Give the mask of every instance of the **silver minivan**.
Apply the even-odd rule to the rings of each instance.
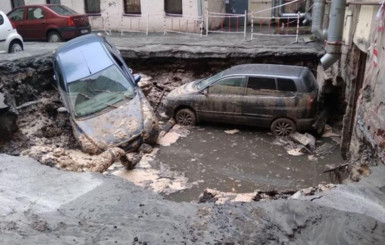
[[[194,125],[201,121],[207,121],[249,125],[260,127],[269,127],[275,136],[285,136],[297,130],[305,131],[311,129],[316,119],[318,107],[318,86],[314,76],[308,68],[297,66],[262,64],[248,64],[231,67],[211,77],[186,84],[170,92],[166,98],[165,105],[168,115],[175,118],[176,122],[183,125]]]

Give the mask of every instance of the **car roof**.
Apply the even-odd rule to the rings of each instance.
[[[90,34],[78,37],[67,42],[57,49],[54,56],[56,60],[67,83],[68,83],[87,77],[100,71],[114,64],[112,59],[105,47],[104,39],[96,34]]]
[[[224,71],[223,76],[233,75],[237,74],[248,75],[272,75],[277,76],[296,77],[300,77],[301,72],[305,69],[307,69],[306,67],[294,66],[285,65],[265,64],[243,64],[245,65],[240,65],[234,66]]]

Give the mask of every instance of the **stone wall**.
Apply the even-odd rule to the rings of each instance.
[[[345,34],[344,44],[349,44],[343,48],[343,55],[340,64],[341,77],[346,81],[346,101],[348,105],[344,120],[344,125],[342,145],[343,153],[349,149],[351,159],[360,159],[365,162],[369,161],[374,163],[378,159],[384,163],[385,159],[385,85],[384,77],[385,77],[384,29],[383,31],[384,14],[376,16],[380,6],[354,6],[348,11],[351,15],[350,30],[344,30]],[[377,58],[373,56],[377,51]]]

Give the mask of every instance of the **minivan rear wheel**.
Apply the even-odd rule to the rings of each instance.
[[[287,118],[279,118],[275,120],[274,120],[272,124],[271,125],[271,129],[272,133],[276,136],[287,136],[296,131],[296,127],[295,123],[291,120]]]
[[[195,113],[191,110],[186,108],[184,109],[178,110],[176,114],[175,115],[175,119],[178,124],[186,126],[195,126],[196,124],[196,118]]]
[[[61,42],[62,40],[60,33],[59,33],[56,31],[50,31],[47,36],[48,43],[49,42]]]

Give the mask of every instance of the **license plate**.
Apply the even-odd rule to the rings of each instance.
[[[88,30],[84,29],[86,30],[81,30],[82,35],[83,34],[88,33]]]

